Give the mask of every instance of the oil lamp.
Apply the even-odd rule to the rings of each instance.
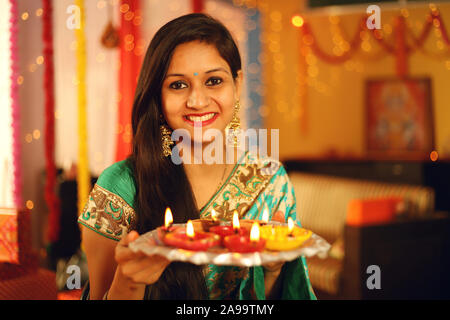
[[[223,241],[225,247],[232,252],[246,253],[263,251],[265,247],[265,239],[260,238],[260,228],[258,222],[254,222],[250,231],[250,235],[246,234],[244,235],[236,234],[230,235],[225,237]]]
[[[311,231],[295,226],[294,221],[289,216],[287,225],[266,225],[261,228],[261,237],[266,240],[266,249],[276,251],[286,251],[295,249],[301,246],[311,235]]]
[[[162,241],[167,245],[188,250],[197,251],[205,251],[214,246],[220,245],[220,237],[214,234],[200,231],[195,231],[194,228],[193,223],[190,219],[186,224],[186,228],[178,228],[171,232],[166,234],[162,237]]]
[[[210,231],[210,228],[216,226],[220,225],[220,221],[218,217],[218,213],[213,209],[211,209],[211,213],[210,218],[205,218],[194,220],[194,227],[201,228],[202,230],[207,232]]]
[[[209,229],[209,231],[215,234],[219,235],[223,244],[223,239],[227,236],[235,234],[242,235],[246,233],[245,229],[241,229],[240,227],[239,218],[237,211],[234,211],[232,225],[222,225],[214,226]]]

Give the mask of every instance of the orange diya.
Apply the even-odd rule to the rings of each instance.
[[[220,245],[220,236],[210,233],[198,231],[194,231],[193,223],[190,219],[186,224],[186,228],[179,227],[172,231],[164,234],[162,241],[167,245],[188,250],[197,251],[205,251],[214,246]]]
[[[259,252],[264,250],[265,246],[265,239],[260,238],[260,228],[258,222],[254,222],[251,229],[249,237],[248,235],[233,234],[225,237],[223,241],[225,247],[232,252],[244,253]]]
[[[311,231],[298,227],[296,227],[292,219],[289,216],[288,221],[288,225],[266,225],[261,228],[261,237],[266,240],[266,249],[274,251],[284,251],[293,250],[299,247],[308,239],[309,239],[312,233]]]

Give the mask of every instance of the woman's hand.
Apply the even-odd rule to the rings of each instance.
[[[159,255],[148,256],[140,252],[136,253],[132,251],[128,248],[128,244],[140,237],[136,231],[132,231],[120,241],[116,248],[115,257],[119,270],[123,276],[137,284],[144,284],[148,285],[156,282],[164,271],[170,261]]]
[[[170,261],[159,255],[148,256],[140,252],[136,253],[129,249],[128,244],[137,239],[139,235],[135,230],[124,236],[115,249],[115,259],[117,263],[117,268],[114,279],[108,294],[108,299],[119,299],[123,298],[130,299],[135,298],[142,299],[145,291],[145,285],[149,285],[155,283],[170,263]]]

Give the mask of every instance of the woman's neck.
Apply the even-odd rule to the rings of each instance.
[[[203,207],[220,188],[226,180],[226,179],[231,173],[236,162],[240,159],[240,155],[236,148],[234,147],[228,150],[228,162],[225,155],[227,151],[224,147],[223,152],[224,158],[212,163],[203,157],[201,158],[195,158],[193,154],[191,155],[189,163],[183,163],[184,168],[188,179],[190,183],[199,209]],[[202,148],[202,155],[206,149],[207,145]],[[233,149],[233,153],[230,157],[231,151]]]

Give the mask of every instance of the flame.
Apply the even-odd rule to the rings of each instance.
[[[269,221],[269,213],[267,209],[264,209],[263,216],[262,215],[262,220],[264,223],[268,223]]]
[[[211,212],[211,217],[214,222],[217,221],[217,217],[218,215],[217,213],[213,208]]]
[[[165,227],[168,228],[172,225],[173,221],[173,216],[171,211],[169,207],[167,207],[165,213]]]
[[[288,230],[290,235],[293,232],[294,228],[294,222],[292,218],[290,216],[288,219]]]
[[[240,229],[239,216],[236,210],[235,209],[233,216],[233,220],[232,225],[233,223],[233,228],[234,230],[238,230]]]
[[[260,239],[260,231],[259,224],[256,222],[254,222],[251,229],[250,236],[250,240],[253,242],[258,242]]]
[[[186,227],[186,234],[189,238],[193,239],[195,235],[193,224],[191,220],[188,220]]]

